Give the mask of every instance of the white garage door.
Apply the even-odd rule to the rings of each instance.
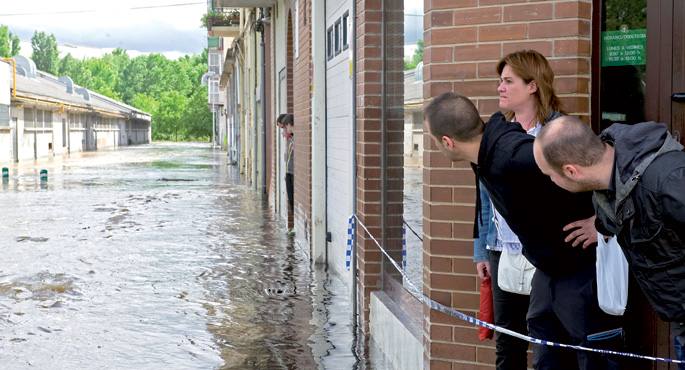
[[[327,227],[330,237],[328,245],[328,265],[344,276],[343,280],[351,286],[351,273],[345,270],[345,256],[348,218],[353,211],[353,145],[352,141],[353,133],[352,115],[353,111],[351,64],[351,0],[326,0],[327,88],[326,110],[327,168]]]

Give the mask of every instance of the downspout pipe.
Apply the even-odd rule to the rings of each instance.
[[[350,28],[352,34],[350,38],[352,43],[351,47],[351,51],[353,55],[352,60],[352,123],[353,127],[352,132],[352,140],[353,150],[352,162],[353,174],[352,178],[353,186],[353,208],[353,214],[357,215],[357,177],[358,173],[357,164],[357,112],[356,105],[357,83],[357,43],[356,39],[357,19],[357,8],[356,1],[352,1],[352,25]],[[353,315],[355,323],[358,322],[358,306],[357,272],[357,246],[356,237],[353,238],[352,257],[352,295]]]
[[[266,145],[267,137],[266,133],[267,127],[267,119],[266,115],[267,111],[266,92],[265,93],[266,84],[265,71],[266,73],[265,36],[265,24],[269,22],[268,18],[265,17],[265,8],[260,8],[261,17],[257,22],[257,30],[261,33],[260,44],[261,56],[262,56],[260,85],[261,95],[260,99],[262,107],[262,171],[261,175],[262,179],[262,194],[267,194],[267,186],[266,181],[267,177],[266,170]]]
[[[327,74],[328,70],[327,61],[327,39],[324,43],[323,82],[323,100],[324,112],[323,116],[324,138],[324,148],[323,152],[324,162],[324,200],[323,198],[325,216],[324,229],[327,236],[329,228],[327,215],[328,203],[328,143],[328,131],[327,120],[328,116],[327,93]],[[324,31],[325,34],[327,17],[326,13],[327,9],[326,5],[327,1],[323,1],[322,9],[323,7]],[[329,245],[327,237],[325,243],[325,265],[328,266],[328,247]]]
[[[250,94],[253,94],[252,103],[253,101],[252,120],[253,124],[252,137],[252,146],[251,151],[252,155],[251,184],[254,190],[258,190],[258,185],[259,181],[258,177],[259,169],[259,163],[257,163],[257,159],[259,139],[259,123],[257,115],[258,109],[256,92],[254,90],[257,85],[258,55],[257,54],[257,38],[255,34],[252,38],[252,48],[253,76],[255,80],[250,82]],[[254,31],[254,19],[256,19],[256,8],[255,11],[251,16],[253,28]]]

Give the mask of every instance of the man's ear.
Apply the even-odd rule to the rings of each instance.
[[[577,167],[571,164],[567,164],[562,166],[562,172],[567,178],[575,180],[577,179],[579,175],[579,171]]]
[[[442,136],[441,139],[442,145],[447,149],[448,149],[452,150],[454,147],[454,140],[448,136]]]

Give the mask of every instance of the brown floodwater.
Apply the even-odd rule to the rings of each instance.
[[[287,236],[285,228],[254,191],[241,183],[234,167],[227,165],[225,154],[201,144],[153,144],[8,166],[11,174],[0,190],[0,246],[0,369],[347,369],[384,368],[381,359],[371,364],[353,325],[349,288],[322,267],[310,265],[307,251],[298,249]],[[48,169],[48,182],[40,182],[39,169]]]

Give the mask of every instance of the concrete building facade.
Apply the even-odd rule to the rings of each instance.
[[[72,80],[66,76],[59,78],[38,70],[30,59],[20,56],[12,59],[6,59],[0,63],[0,85],[2,89],[0,96],[0,146],[0,162],[13,162],[26,161],[78,152],[116,148],[120,146],[151,143],[151,116],[144,112],[74,84]]]

